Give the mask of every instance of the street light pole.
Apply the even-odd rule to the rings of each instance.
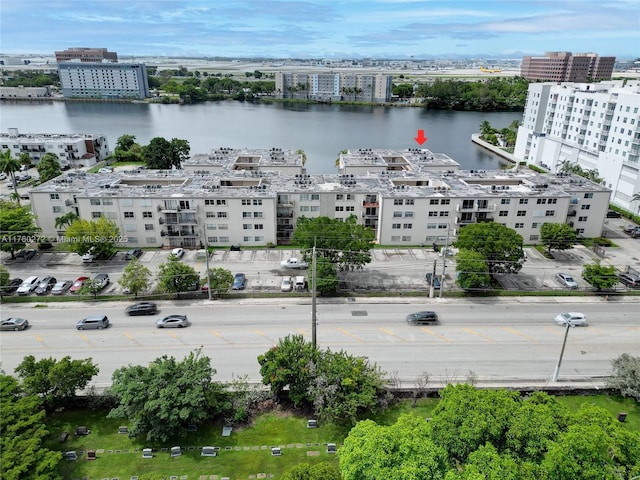
[[[442,251],[443,264],[442,267],[442,275],[440,281],[440,287],[439,298],[442,298],[444,289],[446,271],[447,257],[448,255],[449,241],[450,225],[448,222],[447,227],[447,234],[444,247],[441,251]]]
[[[316,279],[317,267],[317,262],[316,249],[315,244],[312,250],[312,277],[311,279],[312,297],[312,344],[314,348],[317,346],[317,334],[316,330],[317,322],[316,295],[316,289],[317,283]]]
[[[552,381],[555,382],[558,380],[558,376],[563,356],[567,340],[569,330],[570,326],[570,322],[568,321],[567,320],[565,333],[561,350],[559,358],[553,374]]]
[[[203,229],[204,243],[205,248],[206,268],[207,286],[209,287],[207,288],[208,294],[208,300],[212,301],[212,288],[210,280],[209,254],[208,249],[208,242],[206,234],[206,229]]]

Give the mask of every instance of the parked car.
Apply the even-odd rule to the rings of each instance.
[[[69,280],[64,280],[56,283],[53,287],[51,291],[52,295],[62,295],[66,293],[70,289],[73,284],[73,282]]]
[[[152,315],[157,313],[158,309],[156,304],[152,302],[140,302],[126,308],[125,313],[130,316],[145,315]]]
[[[635,229],[640,227],[634,224],[628,224],[623,228],[623,232],[625,233],[629,233]]]
[[[612,210],[608,210],[606,214],[606,218],[621,218],[621,214],[619,212]]]
[[[630,231],[629,234],[632,238],[639,238],[640,236],[640,227],[636,227],[636,228]]]
[[[578,289],[578,284],[571,275],[564,273],[557,273],[555,276],[556,280],[562,285],[568,288],[574,289]]]
[[[186,327],[190,325],[186,315],[182,315],[174,314],[163,318],[156,321],[156,326],[159,328],[182,328]]]
[[[35,257],[37,253],[35,249],[24,249],[19,251],[16,255],[16,260],[24,262],[29,260]]]
[[[432,273],[426,273],[425,278],[425,280],[428,286],[431,286],[432,282],[432,277],[433,279],[433,288],[439,290],[441,287],[441,282],[439,276],[437,275],[434,277]]]
[[[308,290],[308,283],[305,277],[303,276],[296,276],[295,279],[294,287],[296,291],[304,291]]]
[[[23,282],[24,281],[20,278],[14,278],[10,280],[8,284],[0,288],[3,295],[9,295],[15,293],[17,289],[18,289]]]
[[[294,258],[291,258],[281,261],[281,267],[293,269],[307,269],[308,267],[308,263],[301,260],[302,259]]]
[[[115,170],[111,167],[103,167],[98,170],[98,173],[111,173]]]
[[[125,257],[126,260],[130,260],[134,258],[138,258],[142,256],[143,252],[140,248],[133,248],[126,252]]]
[[[57,282],[56,278],[51,276],[47,276],[40,280],[38,285],[35,290],[35,293],[39,295],[43,295],[49,292]]]
[[[32,178],[31,175],[30,175],[26,173],[21,173],[23,174],[16,174],[15,176],[16,180],[20,181],[22,181],[20,182],[29,180]]]
[[[70,293],[77,293],[84,285],[89,278],[85,276],[81,276],[76,279],[76,280],[69,289]]]
[[[94,249],[92,247],[89,251],[82,255],[82,262],[85,263],[92,263],[95,259]]]
[[[234,290],[240,290],[245,288],[246,286],[246,277],[244,273],[239,273],[235,274],[232,286],[233,291]]]
[[[107,315],[91,315],[87,317],[78,321],[75,327],[79,330],[92,329],[96,329],[100,330],[109,326],[109,321]]]
[[[27,319],[17,317],[13,317],[7,319],[0,322],[0,331],[17,331],[24,330],[29,327],[29,323]]]
[[[439,256],[446,257],[454,256],[454,252],[452,248],[451,247],[447,247],[445,248],[441,248],[438,253]]]
[[[7,174],[4,172],[0,172],[0,180],[5,180],[7,178]]]
[[[39,277],[35,276],[31,276],[25,279],[15,292],[19,295],[28,295],[34,291],[37,287],[39,283]]]
[[[406,317],[407,322],[411,325],[428,324],[439,324],[439,319],[437,313],[432,311],[421,311],[410,314]]]
[[[640,276],[632,273],[622,273],[618,274],[619,280],[621,283],[628,287],[636,288],[640,287]]]
[[[568,312],[557,315],[554,320],[557,324],[566,326],[568,323],[570,327],[582,326],[587,326],[587,321],[586,317],[583,313],[575,312]]]
[[[290,277],[283,277],[281,281],[281,291],[284,292],[291,292],[293,289],[293,279]]]
[[[182,248],[173,248],[170,254],[175,256],[179,259],[180,259],[184,256],[185,252],[186,251]]]
[[[94,286],[97,290],[101,290],[107,286],[110,282],[110,280],[108,274],[104,273],[98,273],[100,274],[96,275],[93,281],[94,282]]]

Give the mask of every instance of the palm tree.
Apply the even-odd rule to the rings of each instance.
[[[11,179],[13,185],[16,202],[20,203],[19,194],[17,190],[17,182],[15,176],[15,172],[20,170],[20,163],[18,159],[12,157],[11,152],[9,148],[0,154],[0,172],[7,174]]]
[[[55,229],[61,230],[71,225],[75,220],[79,218],[74,212],[69,212],[59,217],[55,217]]]
[[[632,196],[632,198],[631,203],[636,201],[639,202],[638,207],[638,211],[640,214],[640,192],[636,193]]]
[[[495,130],[488,121],[484,120],[486,121],[481,122],[480,127],[480,132],[482,137],[484,138],[493,133],[495,133]]]

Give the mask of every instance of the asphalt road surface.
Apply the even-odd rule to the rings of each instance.
[[[388,373],[400,378],[405,385],[412,384],[420,373],[429,373],[432,382],[462,381],[472,372],[482,382],[549,381],[559,356],[565,330],[553,322],[554,315],[566,311],[580,311],[588,315],[589,327],[570,328],[559,381],[574,381],[603,378],[611,371],[611,360],[622,353],[640,354],[640,319],[637,302],[538,298],[534,299],[449,300],[381,299],[376,303],[340,300],[317,304],[317,339],[320,347],[366,356]],[[128,364],[145,364],[164,354],[181,359],[189,352],[201,346],[217,371],[216,380],[224,381],[246,374],[251,381],[260,381],[259,368],[256,358],[288,334],[301,334],[311,340],[311,305],[308,301],[276,299],[271,302],[248,300],[210,303],[206,301],[187,303],[161,302],[159,315],[128,317],[123,313],[126,303],[56,304],[42,309],[32,305],[5,305],[1,317],[20,316],[28,319],[32,326],[24,332],[1,332],[0,337],[1,368],[11,374],[26,354],[38,358],[51,357],[93,358],[101,370],[94,380],[97,387],[109,385],[114,370]],[[107,313],[112,324],[107,330],[77,331],[74,324],[87,314]],[[187,314],[193,325],[184,329],[156,329],[154,320],[170,313]],[[407,314],[420,310],[436,310],[442,323],[435,326],[409,326],[405,320]]]

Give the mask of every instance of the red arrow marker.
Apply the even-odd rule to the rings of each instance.
[[[424,130],[417,130],[417,137],[414,138],[415,141],[420,145],[422,145],[426,140],[427,142],[428,138],[424,136]]]

